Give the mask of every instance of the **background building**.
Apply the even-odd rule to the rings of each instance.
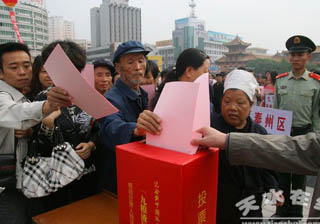
[[[91,42],[85,39],[76,39],[73,41],[79,45],[79,46],[85,50],[89,49],[91,46]]]
[[[246,63],[249,61],[259,59],[270,59],[275,60],[277,59],[269,55],[265,54],[261,54],[261,50],[260,52],[259,49],[263,49],[263,53],[267,49],[259,48],[251,48],[255,50],[254,51],[258,50],[258,54],[253,53],[247,49],[251,44],[252,43],[247,43],[243,41],[238,36],[233,40],[229,42],[225,43],[224,42],[224,46],[228,48],[228,52],[224,53],[226,55],[216,61],[216,63],[219,67],[219,71],[228,72],[236,68],[242,67],[246,67]]]
[[[54,17],[49,17],[49,42],[51,42],[57,40],[75,40],[75,27],[74,22],[68,21],[63,18],[64,17],[58,16],[52,16]]]
[[[16,17],[17,22],[22,39],[26,45],[27,44],[31,51],[31,55],[34,56],[39,55],[43,46],[47,44],[49,40],[48,31],[48,14],[45,8],[45,1],[27,0],[23,0],[18,2],[18,4],[12,9],[15,11]],[[0,3],[0,44],[14,41],[18,41],[10,19],[9,12],[10,8],[6,6],[1,0]]]
[[[141,8],[132,7],[128,5],[129,0],[103,0],[103,3],[98,7],[93,8],[90,10],[91,20],[91,47],[87,51],[87,58],[89,62],[91,62],[99,58],[112,59],[114,53],[118,45],[122,42],[132,40],[136,40],[141,41]]]
[[[205,26],[205,22],[194,17],[186,17],[188,18],[179,19],[175,21],[175,29],[173,33],[174,59],[176,60],[180,53],[184,50],[188,48],[197,48],[204,51],[210,58],[212,65],[210,71],[216,71],[215,61],[221,58],[229,49],[223,44],[233,38],[237,36],[228,34],[220,33],[213,31],[206,31]]]
[[[198,48],[202,50],[204,50],[204,41],[209,39],[208,38],[208,34],[205,30],[205,22],[194,17],[186,17],[188,18],[184,18],[176,20],[175,21],[175,29],[173,32],[173,42],[175,49],[175,59],[178,59],[177,58],[182,51],[189,48]]]
[[[113,55],[115,51],[113,51],[111,46],[109,44],[108,46],[104,46],[92,48],[90,48],[86,50],[87,60],[88,62],[92,62],[98,59],[107,59],[112,60]]]
[[[267,53],[268,49],[255,47],[250,47],[252,48],[247,48],[246,50],[247,52],[259,55],[267,55]]]
[[[236,36],[234,35],[224,33],[213,31],[208,31],[209,40],[212,41],[216,41],[224,43],[230,42],[230,41],[234,40]]]
[[[162,56],[162,65],[161,69],[166,69],[175,65],[175,61],[174,55],[175,49],[173,45],[173,41],[171,40],[165,40],[161,41],[157,41],[156,43],[155,50],[158,55]]]
[[[124,42],[130,40],[136,40],[141,41],[141,8],[132,7],[128,5],[129,0],[104,0],[100,7],[96,7],[91,9],[91,35],[92,47],[99,47],[109,45],[116,42]]]
[[[207,31],[205,25],[205,21],[198,19],[195,13],[195,9],[196,5],[193,0],[189,5],[191,9],[191,12],[189,17],[179,19],[175,20],[175,29],[172,33],[172,40],[168,41],[160,41],[155,44],[159,54],[162,56],[163,64],[163,69],[167,68],[175,64],[175,62],[182,51],[188,48],[197,48],[202,50],[210,57],[211,63],[210,71],[217,71],[217,66],[215,65],[215,61],[221,58],[229,49],[223,44],[232,40],[236,37],[235,35],[227,34],[214,31]]]

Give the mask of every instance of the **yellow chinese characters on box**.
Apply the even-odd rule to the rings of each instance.
[[[216,217],[217,182],[218,180],[218,149],[205,150],[201,151],[194,155],[189,155],[152,146],[139,142],[118,146],[116,151],[117,155],[118,200],[119,206],[119,219],[121,224],[214,224]]]

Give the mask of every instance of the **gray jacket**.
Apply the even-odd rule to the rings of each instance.
[[[23,94],[5,82],[0,80],[0,157],[2,153],[3,154],[13,153],[15,145],[15,137],[14,130],[19,129],[24,130],[34,126],[41,121],[43,117],[42,110],[43,105],[44,101],[31,103],[27,101]],[[17,188],[21,188],[22,169],[20,163],[23,160],[27,153],[27,139],[19,139],[16,149],[17,165],[16,171],[17,181]]]
[[[289,172],[307,175],[316,175],[318,176],[312,199],[309,215],[309,217],[320,217],[320,212],[319,208],[315,208],[316,199],[320,198],[320,133],[310,133],[306,135],[292,137],[288,136],[262,135],[252,134],[232,133],[228,135],[227,148],[227,155],[231,164],[234,165],[246,165],[270,169],[282,172]]]

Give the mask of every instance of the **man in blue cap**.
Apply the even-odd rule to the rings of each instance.
[[[115,151],[115,146],[139,140],[144,133],[140,133],[136,127],[136,123],[140,113],[147,109],[148,101],[147,93],[139,86],[144,76],[146,67],[146,55],[149,53],[139,41],[128,41],[119,45],[113,57],[113,61],[117,73],[121,75],[115,84],[106,95],[106,97],[113,105],[119,109],[119,112],[105,117],[100,130],[101,139],[107,150],[107,159],[106,163],[108,167],[108,173],[106,173],[106,182],[103,187],[112,192],[117,192],[116,166]]]
[[[307,62],[311,59],[311,54],[316,48],[315,44],[307,37],[300,35],[296,35],[289,38],[286,43],[286,47],[289,52],[289,61],[292,66],[292,71],[287,73],[281,74],[276,77],[276,86],[274,108],[279,109],[293,111],[293,118],[292,123],[291,136],[303,135],[312,132],[319,132],[320,130],[319,102],[320,98],[320,76],[314,73],[307,71],[306,66]],[[283,207],[278,207],[275,216],[280,217],[288,217],[299,218],[303,217],[303,206],[294,202],[295,193],[302,191],[304,194],[306,180],[305,176],[292,173],[279,173],[280,188],[284,191],[285,203]]]

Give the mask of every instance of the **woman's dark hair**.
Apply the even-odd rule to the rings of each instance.
[[[161,71],[159,75],[160,75],[162,83],[165,82],[166,79],[169,73],[173,70],[175,66],[171,66]]]
[[[271,71],[273,72],[270,72],[271,81],[274,86],[276,83],[276,78],[278,74],[279,73],[275,71]]]
[[[48,59],[49,56],[56,46],[58,44],[59,44],[77,69],[81,72],[84,68],[86,64],[86,55],[85,50],[80,47],[79,45],[72,41],[64,40],[65,41],[58,40],[60,41],[55,41],[44,47],[41,54],[44,62]]]
[[[157,64],[151,60],[149,60],[148,59],[145,73],[145,77],[150,71],[152,75],[155,81],[156,77],[157,78],[160,71]]]
[[[202,66],[205,60],[210,58],[206,53],[201,50],[194,48],[190,48],[185,50],[179,55],[177,60],[176,65],[167,75],[157,90],[154,98],[152,101],[152,107],[154,108],[157,102],[164,87],[167,82],[178,81],[185,72],[188,67],[193,67],[191,68],[197,69]]]
[[[32,78],[30,87],[30,91],[27,95],[28,98],[32,101],[33,101],[33,98],[38,95],[38,93],[42,91],[42,86],[40,82],[39,76],[43,66],[43,61],[41,56],[40,55],[36,57],[35,58],[32,67]]]

